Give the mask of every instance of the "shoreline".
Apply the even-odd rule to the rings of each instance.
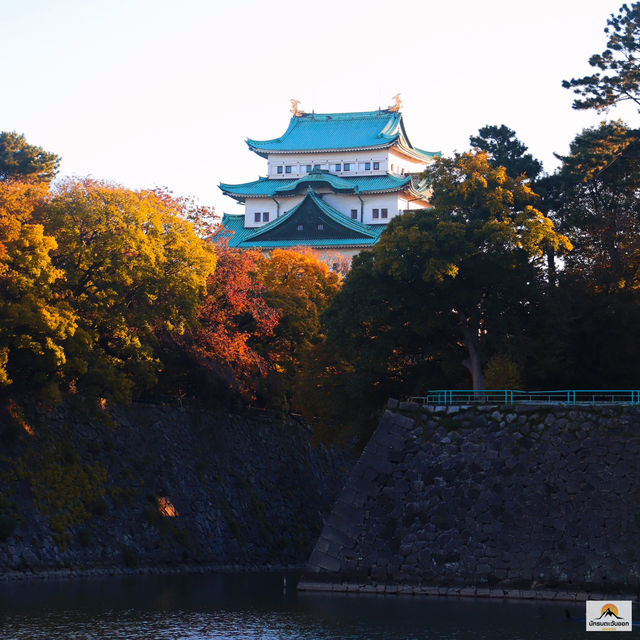
[[[640,602],[640,595],[627,592],[614,593],[603,590],[594,591],[557,589],[527,589],[466,586],[462,587],[429,586],[404,584],[314,581],[302,578],[307,567],[299,564],[289,565],[267,564],[263,565],[219,564],[180,564],[167,566],[70,568],[1,572],[0,584],[23,582],[41,582],[61,580],[69,581],[96,578],[173,575],[238,574],[301,573],[301,578],[294,590],[305,593],[333,593],[362,595],[457,598],[462,599],[488,599],[571,602],[583,602],[587,600],[630,600],[637,606]]]
[[[543,589],[496,588],[470,586],[464,587],[420,586],[382,583],[374,584],[346,582],[319,582],[307,580],[300,580],[297,587],[298,591],[306,592],[386,595],[403,596],[420,596],[476,599],[532,600],[556,601],[565,602],[583,602],[587,600],[630,600],[636,604],[640,601],[638,594],[621,593],[613,594],[602,591],[595,592]]]
[[[230,564],[226,565],[214,564],[180,564],[167,566],[111,567],[76,568],[48,569],[4,572],[0,573],[0,584],[4,583],[55,580],[66,580],[123,576],[172,575],[204,574],[223,573],[281,573],[304,572],[305,565],[279,565],[275,564],[255,565],[242,565]]]

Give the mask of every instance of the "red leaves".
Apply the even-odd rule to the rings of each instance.
[[[242,390],[251,393],[251,381],[253,377],[266,375],[268,368],[267,360],[258,348],[266,337],[272,335],[279,320],[279,314],[265,302],[263,295],[263,287],[257,279],[257,270],[264,259],[258,251],[237,251],[220,246],[218,250],[218,261],[215,273],[209,278],[206,297],[201,307],[199,316],[200,328],[194,336],[194,349],[204,364],[218,365],[223,364],[232,371],[235,379]]]

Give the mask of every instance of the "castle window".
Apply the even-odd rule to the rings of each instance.
[[[372,210],[372,215],[373,219],[378,219],[379,217],[379,209],[375,208],[373,209]]]
[[[379,170],[379,162],[374,162],[373,165],[373,169],[375,170]]]
[[[382,208],[381,211],[381,218],[388,218],[388,209],[386,208]]]
[[[358,210],[356,209],[351,209],[351,218],[353,219],[357,219],[358,217]]]
[[[298,231],[303,231],[303,225],[298,225],[297,228]]]
[[[317,227],[318,230],[320,231],[324,230],[324,225],[322,224],[318,224]]]
[[[282,174],[283,172],[283,168],[282,166],[278,166],[277,168],[277,172],[278,174]]]
[[[260,212],[255,212],[254,215],[254,222],[260,222],[261,220],[261,216]]]
[[[306,165],[306,170],[308,173],[312,171],[313,167],[312,165]]]
[[[287,174],[291,174],[292,172],[292,166],[288,165],[286,166],[285,167],[285,173]]]
[[[263,212],[262,217],[262,221],[264,222],[268,222],[269,220],[269,212]]]
[[[335,171],[340,171],[341,169],[341,164],[336,164],[335,167]]]
[[[369,162],[365,162],[364,165],[364,169],[368,171],[369,170],[371,169],[371,163]]]
[[[344,171],[350,171],[350,163],[344,163],[343,168]]]

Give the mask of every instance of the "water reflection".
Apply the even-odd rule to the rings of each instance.
[[[281,575],[190,575],[186,576],[152,576],[0,585],[0,637],[9,640],[209,640],[217,639],[242,640],[266,639],[309,640],[480,640],[533,639],[538,640],[584,638],[584,624],[566,621],[565,609],[569,608],[574,617],[584,617],[583,605],[519,602],[506,602],[344,594],[296,594],[293,590],[283,594]]]

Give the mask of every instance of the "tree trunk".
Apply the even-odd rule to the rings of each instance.
[[[557,275],[555,259],[555,253],[553,249],[547,249],[547,264],[548,280],[549,288],[552,289],[556,287],[557,281]]]
[[[460,320],[461,320],[465,346],[467,347],[469,358],[464,360],[462,364],[466,367],[471,375],[473,388],[474,392],[481,392],[485,390],[484,380],[479,352],[477,339],[471,330],[467,319],[464,315],[459,313]]]

